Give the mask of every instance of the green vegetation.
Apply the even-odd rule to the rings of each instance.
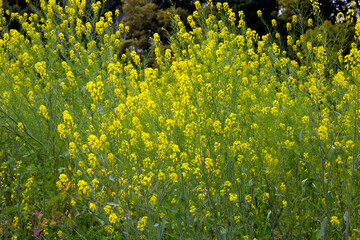
[[[71,0],[62,6],[53,1],[40,1],[40,13],[7,13],[0,8],[1,29],[0,52],[0,238],[5,239],[305,239],[355,239],[359,237],[360,214],[359,127],[360,20],[354,20],[356,5],[344,16],[345,23],[321,22],[318,1],[312,1],[310,18],[294,14],[281,31],[281,22],[271,19],[268,34],[261,34],[245,26],[246,13],[233,11],[227,3],[195,3],[194,12],[183,22],[179,14],[172,15],[169,24],[173,31],[166,46],[158,33],[151,33],[149,46],[154,52],[154,66],[147,66],[144,57],[132,50],[118,54],[129,41],[129,35],[141,39],[143,28],[158,31],[157,25],[142,25],[137,30],[116,21],[119,11],[102,12],[103,3]],[[143,18],[152,20],[160,8],[144,1],[137,9],[149,11],[149,15],[128,15],[126,21],[135,23]],[[10,29],[10,18],[22,25],[20,30]],[[131,1],[124,1],[125,12]],[[263,19],[262,12],[257,10],[258,18]],[[345,33],[349,38],[342,40]]]

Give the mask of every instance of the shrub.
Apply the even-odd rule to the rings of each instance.
[[[8,28],[2,19],[3,35],[0,41],[0,100],[1,218],[0,233],[3,238],[71,238],[120,239],[158,238],[265,239],[270,238],[295,239],[356,237],[359,215],[356,204],[359,200],[358,133],[359,110],[358,59],[359,20],[355,27],[355,39],[348,54],[338,54],[340,66],[325,74],[329,61],[327,47],[295,39],[289,44],[299,60],[290,59],[275,34],[260,35],[245,26],[244,13],[237,15],[225,4],[217,3],[207,15],[199,2],[194,3],[197,10],[188,18],[189,30],[176,14],[170,48],[162,50],[159,34],[153,36],[157,68],[147,68],[135,51],[118,57],[115,49],[122,44],[128,28],[121,24],[113,31],[113,13],[98,14],[100,2],[91,2],[91,12],[84,12],[86,1],[70,1],[64,6],[42,1],[41,6],[44,16],[12,14],[23,25],[23,33]],[[82,14],[94,14],[94,22],[81,22]]]

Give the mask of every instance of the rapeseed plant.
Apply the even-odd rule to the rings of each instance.
[[[169,47],[164,49],[159,34],[155,33],[153,39],[156,67],[142,67],[143,58],[134,51],[119,56],[118,51],[129,29],[122,24],[114,26],[113,12],[101,13],[103,2],[87,1],[70,1],[62,6],[53,1],[41,1],[42,15],[11,13],[10,17],[20,22],[23,32],[9,28],[0,11],[2,33],[0,41],[1,60],[0,91],[0,150],[1,218],[0,233],[3,238],[28,238],[32,236],[51,238],[82,238],[91,236],[98,238],[192,238],[295,239],[356,237],[359,215],[354,204],[359,200],[358,143],[359,98],[358,94],[360,21],[355,22],[355,38],[349,53],[338,52],[338,65],[330,65],[327,45],[319,45],[327,36],[319,31],[316,42],[294,35],[302,19],[296,14],[287,25],[286,47],[282,44],[276,20],[271,21],[274,32],[261,36],[246,26],[246,12],[234,13],[227,3],[217,3],[209,14],[199,2],[195,3],[196,11],[183,23],[178,15],[174,15],[174,30]],[[307,19],[303,27],[311,28],[318,23],[319,3],[314,0],[313,5],[316,20]],[[95,17],[84,23],[84,16],[90,14]],[[350,21],[354,14],[350,11],[345,18]]]

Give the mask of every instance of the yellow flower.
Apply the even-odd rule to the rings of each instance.
[[[265,192],[263,195],[263,198],[262,198],[264,202],[268,201],[269,197],[269,193]]]
[[[68,187],[70,183],[68,178],[66,174],[60,174],[59,179],[60,180],[56,182],[56,184],[59,190],[62,190]]]
[[[196,9],[199,10],[201,7],[201,5],[199,1],[196,1],[195,4]]]
[[[91,168],[89,168],[86,170],[89,175],[93,174],[93,169]]]
[[[220,134],[222,131],[221,122],[217,120],[217,122],[216,120],[213,124],[214,129],[216,134]]]
[[[303,124],[305,124],[309,123],[310,118],[307,116],[303,116],[302,121]]]
[[[137,227],[140,231],[144,231],[148,218],[149,217],[146,216],[142,217],[138,223]]]
[[[110,205],[106,205],[104,208],[105,212],[108,214],[110,214],[111,208],[111,206]]]
[[[90,210],[93,212],[95,212],[97,209],[95,204],[94,203],[90,203],[89,206]]]
[[[251,195],[246,195],[245,197],[245,201],[249,203],[253,200],[252,199]]]
[[[96,178],[92,180],[92,184],[96,190],[97,186],[98,188],[99,180]]]
[[[74,142],[70,142],[69,145],[69,154],[72,159],[76,158],[75,157],[75,155],[77,152],[76,144]]]
[[[155,44],[159,44],[161,40],[160,41],[160,37],[158,33],[155,33],[153,36],[153,40]]]
[[[292,30],[291,29],[291,23],[287,22],[289,23],[286,23],[287,32],[288,31]]]
[[[118,217],[115,213],[111,213],[109,216],[109,222],[112,223],[116,223],[119,218]]]
[[[140,57],[135,53],[137,52],[133,51],[130,53],[130,55],[132,59],[135,64],[135,65],[139,66],[140,64]]]
[[[93,150],[97,150],[101,148],[101,141],[94,135],[90,135],[87,140],[88,140],[88,143]]]
[[[156,194],[154,195],[152,195],[149,201],[152,206],[154,206],[157,202],[157,198]]]
[[[48,113],[46,107],[44,105],[40,105],[38,112],[40,114],[47,120],[49,120],[49,119]]]
[[[231,182],[229,181],[225,181],[224,184],[224,189],[226,187],[230,187],[231,186]]]
[[[194,213],[196,210],[196,208],[193,204],[190,208],[190,213]]]
[[[106,225],[108,226],[105,226],[106,231],[111,234],[114,232],[114,228],[110,225]]]
[[[230,201],[233,202],[237,201],[238,197],[238,195],[236,194],[230,193],[229,196]]]
[[[198,199],[201,200],[205,200],[205,194],[201,193],[198,194]]]
[[[89,186],[88,186],[86,181],[82,180],[79,180],[77,186],[78,184],[78,188],[80,195],[81,193],[85,195],[86,195],[91,191]]]
[[[318,134],[321,140],[326,140],[328,137],[328,130],[326,126],[322,125],[318,128]]]
[[[313,25],[313,19],[309,18],[308,21],[308,27],[312,27]]]
[[[258,17],[261,18],[262,16],[262,12],[263,11],[259,10],[257,12]]]
[[[338,23],[342,23],[345,19],[344,14],[341,12],[339,12],[336,17],[336,22]]]
[[[21,133],[25,132],[24,131],[24,127],[22,123],[20,121],[17,126],[18,126],[18,131]]]
[[[272,26],[275,27],[277,26],[277,21],[274,19],[272,19],[271,22]]]
[[[35,71],[42,77],[44,77],[46,74],[46,62],[44,61],[40,61],[42,62],[37,62],[35,65]]]
[[[331,224],[335,225],[339,225],[340,223],[340,222],[337,216],[332,216],[330,221],[331,223]]]

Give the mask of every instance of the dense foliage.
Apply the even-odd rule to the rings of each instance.
[[[295,14],[286,26],[288,35],[280,37],[277,20],[271,20],[270,33],[261,35],[245,26],[245,12],[235,13],[227,3],[207,3],[206,9],[198,2],[185,24],[178,15],[174,15],[169,47],[165,50],[158,33],[152,35],[156,67],[147,67],[135,51],[119,55],[117,49],[123,45],[131,29],[121,23],[114,26],[114,19],[120,11],[100,13],[102,3],[70,0],[63,6],[57,5],[55,0],[40,3],[43,16],[36,14],[11,14],[8,18],[17,20],[22,26],[22,32],[10,28],[1,9],[0,75],[0,238],[5,239],[50,238],[57,239],[347,239],[359,237],[360,212],[359,131],[359,56],[360,20],[355,20],[350,12],[346,17],[355,36],[348,52],[336,51],[336,61],[328,56],[335,51],[327,45],[327,33],[319,26],[317,2],[312,1],[315,18],[305,20]],[[312,30],[310,36],[297,36],[297,29]],[[84,20],[86,15],[94,16],[88,21]]]
[[[190,0],[106,0],[100,5],[99,12],[102,17],[108,11],[119,11],[119,15],[113,18],[116,25],[120,22],[130,27],[130,33],[126,35],[126,40],[119,49],[120,54],[130,50],[134,50],[144,56],[148,56],[152,53],[150,48],[152,43],[148,39],[157,31],[164,43],[168,43],[167,38],[170,27],[170,16],[167,12],[172,12],[174,7],[177,13],[183,20],[195,10],[194,1]],[[282,34],[286,34],[286,23],[291,21],[293,15],[301,16],[306,19],[315,17],[312,8],[312,1],[308,0],[229,0],[227,2],[234,12],[242,11],[246,13],[246,26],[254,30],[263,35],[269,31],[262,21],[258,20],[256,10],[262,10],[262,18],[268,23],[272,19],[276,19],[279,23],[279,30]],[[317,5],[321,11],[322,18],[330,21],[333,25],[339,17],[338,13],[348,14],[348,11],[352,11],[354,8],[350,6],[350,0],[319,0]],[[29,13],[36,13],[42,16],[42,13],[36,10],[40,7],[40,0],[26,1],[28,0],[11,0],[9,1],[4,1],[4,10],[10,12]],[[21,27],[15,18],[10,27],[21,31]],[[83,21],[91,21],[93,15],[86,15],[81,17]],[[325,30],[330,31],[337,25],[330,26],[328,23]],[[341,34],[345,34],[341,27],[335,30]],[[210,7],[202,0],[203,6],[208,9]],[[88,0],[85,10],[91,7]],[[305,33],[301,32],[297,34],[297,37]],[[347,40],[346,45],[349,45],[351,41]],[[9,20],[9,15],[4,16]],[[218,0],[222,3],[226,0]],[[358,10],[353,14],[359,14]],[[353,0],[353,4],[358,4]],[[329,35],[330,39],[333,36]]]

